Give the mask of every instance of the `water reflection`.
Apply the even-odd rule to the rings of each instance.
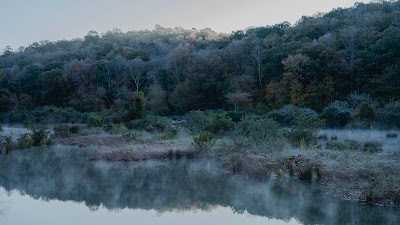
[[[245,180],[240,177],[222,172],[213,162],[180,160],[181,161],[118,163],[90,162],[86,160],[88,154],[79,150],[56,148],[50,149],[37,149],[0,156],[0,185],[7,191],[17,190],[36,199],[66,201],[72,201],[83,204],[95,212],[105,210],[125,210],[129,209],[144,210],[154,210],[160,213],[165,212],[191,212],[195,210],[205,213],[215,212],[222,209],[230,208],[237,213],[244,213],[265,218],[282,220],[287,222],[295,220],[303,224],[399,224],[400,218],[398,209],[373,207],[341,202],[320,192],[317,188],[312,185],[289,180],[277,181],[271,179],[267,181],[257,181]]]

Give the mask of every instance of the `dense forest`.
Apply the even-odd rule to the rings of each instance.
[[[119,28],[100,34],[92,30],[82,39],[37,42],[16,50],[6,47],[0,57],[0,112],[3,118],[12,121],[24,120],[33,110],[49,106],[66,109],[81,113],[111,111],[115,113],[113,121],[128,121],[142,116],[137,108],[146,107],[145,111],[158,115],[170,115],[183,114],[193,110],[225,109],[235,112],[252,110],[266,112],[289,105],[301,108],[308,108],[320,113],[337,115],[357,106],[367,119],[376,108],[391,110],[400,108],[400,1],[385,1],[380,3],[358,4],[351,8],[338,8],[328,13],[302,18],[294,25],[285,22],[271,26],[252,28],[227,34],[218,33],[209,29],[164,28],[158,25],[152,30],[122,32]]]

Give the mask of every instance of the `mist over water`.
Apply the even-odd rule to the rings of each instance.
[[[224,172],[214,162],[201,160],[157,161],[122,163],[91,162],[86,159],[90,151],[58,147],[40,148],[0,156],[1,167],[0,174],[0,203],[1,207],[0,224],[20,224],[20,215],[32,224],[43,224],[47,221],[57,221],[57,224],[75,224],[96,221],[97,225],[113,222],[113,218],[120,224],[129,223],[134,218],[141,223],[152,224],[198,224],[207,222],[206,218],[212,218],[213,222],[236,224],[304,224],[398,224],[400,216],[396,209],[389,208],[373,207],[354,203],[342,202],[323,193],[313,183],[301,183],[295,180],[287,179],[278,180],[268,177],[261,181],[248,180],[238,175],[234,175]]]

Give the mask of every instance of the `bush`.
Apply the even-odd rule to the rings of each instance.
[[[395,101],[397,102],[392,101],[392,102],[387,103],[383,108],[378,110],[377,113],[377,120],[380,125],[385,128],[390,129],[396,128],[400,128],[400,101]]]
[[[295,119],[294,124],[291,128],[287,133],[287,136],[292,145],[296,147],[305,147],[310,146],[310,145],[315,143],[317,139],[317,131],[324,126],[324,121],[319,119],[317,119],[310,117],[304,116],[300,116]]]
[[[205,130],[206,127],[210,120],[212,114],[214,114],[214,112],[206,111],[191,111],[184,116],[184,120],[186,121],[186,124],[185,124],[188,129],[193,132],[198,133]]]
[[[10,122],[39,123],[43,124],[44,123],[67,123],[86,122],[86,115],[75,110],[71,108],[61,108],[53,106],[45,106],[41,107],[38,107],[33,110],[15,110],[4,116]]]
[[[247,138],[250,143],[258,148],[264,148],[266,147],[276,149],[282,149],[284,141],[283,129],[281,128],[279,123],[269,118],[255,118],[251,118],[247,121],[240,124],[235,129],[242,129],[243,133],[237,135],[242,135]]]
[[[231,120],[235,123],[240,122],[242,118],[242,114],[243,115],[241,112],[229,111],[228,111],[226,115],[231,118]]]
[[[15,145],[13,141],[11,136],[0,136],[0,153],[5,152],[5,154],[7,154],[13,150],[15,149]]]
[[[363,103],[357,107],[356,112],[356,120],[365,122],[364,121],[369,123],[375,120],[376,116],[376,112],[374,107],[371,105],[367,103]]]
[[[347,104],[348,103],[336,101],[324,109],[320,116],[320,118],[325,120],[326,122],[326,126],[332,128],[340,128],[346,126],[351,120],[351,116],[352,112],[350,108]]]
[[[33,140],[30,134],[28,133],[23,134],[19,139],[18,137],[17,144],[17,148],[20,149],[25,149],[29,148],[33,146]]]
[[[373,153],[382,152],[383,150],[382,144],[380,142],[376,141],[369,141],[364,143],[362,151],[363,150],[365,152]]]
[[[107,130],[112,134],[119,134],[128,133],[129,131],[129,129],[122,123],[118,124],[112,124],[111,129]]]
[[[176,127],[172,125],[169,125],[165,128],[167,129],[164,129],[163,133],[160,134],[161,139],[171,139],[175,137],[178,133],[178,129]]]
[[[37,130],[33,129],[32,129],[30,134],[33,141],[33,146],[41,146],[47,144],[49,144],[50,140],[48,136],[48,132],[46,130],[42,129]]]
[[[155,132],[160,133],[160,137],[163,139],[169,139],[175,137],[178,133],[178,128],[174,125],[172,123],[170,119],[165,117],[149,115],[141,119],[134,120],[127,123],[127,127],[130,129],[143,130],[150,132]]]
[[[141,134],[137,132],[127,132],[129,133],[124,133],[122,136],[125,141],[134,141],[138,140]]]
[[[53,127],[54,135],[57,137],[65,138],[71,136],[71,134],[75,134],[79,133],[80,127],[75,125],[73,126],[66,125],[64,124],[60,124],[62,125],[57,125]]]
[[[388,138],[397,138],[398,137],[397,133],[387,133],[386,136]]]
[[[201,152],[207,151],[211,149],[214,143],[215,136],[212,133],[208,132],[202,132],[201,134],[195,137],[193,137],[193,144],[196,150],[196,151]]]
[[[209,121],[208,122],[205,128],[205,130],[210,132],[214,134],[220,134],[226,132],[230,130],[234,127],[234,124],[231,118],[225,112],[221,112],[212,116],[211,120]]]
[[[102,126],[103,122],[100,116],[99,116],[95,114],[90,114],[87,119],[87,123],[89,127],[98,127]]]
[[[284,126],[291,126],[295,124],[296,117],[297,118],[302,116],[310,118],[317,119],[318,119],[318,113],[311,109],[305,108],[298,108],[291,105],[286,105],[280,109],[271,111],[267,115],[268,118],[272,118],[273,119],[279,123]]]
[[[214,134],[221,134],[228,131],[233,129],[234,123],[231,116],[226,112],[204,111],[192,111],[184,116],[186,123],[186,127],[191,131],[195,133],[200,133],[206,131],[210,132]]]

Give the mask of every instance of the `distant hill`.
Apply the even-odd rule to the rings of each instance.
[[[188,30],[181,28],[164,28],[158,25],[153,30],[135,31],[124,33],[117,29],[101,34],[91,30],[83,39],[55,41],[55,42],[44,41],[16,50],[6,48],[0,58],[0,113],[15,110],[28,110],[39,106],[50,105],[61,107],[69,107],[82,112],[100,111],[107,109],[129,109],[137,92],[144,92],[146,99],[146,108],[157,114],[169,114],[182,113],[198,109],[203,110],[208,109],[231,108],[227,96],[236,97],[238,102],[242,96],[251,100],[253,105],[263,104],[271,109],[290,104],[301,107],[307,107],[320,111],[333,101],[343,99],[353,92],[366,93],[381,104],[400,99],[400,1],[385,1],[380,3],[358,4],[351,8],[338,8],[328,13],[310,17],[302,17],[294,26],[286,22],[272,26],[260,27],[224,34],[218,33],[210,29]]]

